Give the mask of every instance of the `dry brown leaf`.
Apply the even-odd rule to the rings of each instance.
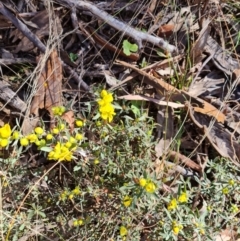
[[[214,240],[217,241],[225,241],[236,240],[237,232],[233,230],[229,229],[224,229],[226,230],[222,230],[220,234],[216,236]]]
[[[35,114],[35,116],[38,116],[38,113],[39,109],[43,109],[44,108],[48,110],[50,114],[51,119],[53,118],[52,107],[57,106],[61,106],[62,104],[61,98],[62,88],[62,68],[61,61],[59,58],[56,50],[54,50],[51,54],[48,60],[47,60],[45,68],[44,67],[38,80],[37,89],[37,90],[32,103],[30,111],[30,114]]]
[[[199,113],[197,113],[193,111],[193,107],[188,103],[188,109],[190,117],[194,124],[201,130],[214,148],[222,157],[227,158],[233,162],[237,167],[240,167],[240,147],[239,143],[235,140],[231,133],[228,132],[221,123],[217,122],[212,122],[212,118],[207,115]]]
[[[209,103],[205,101],[204,102],[204,108],[197,107],[193,107],[194,111],[197,112],[208,115],[208,116],[212,116],[212,117],[216,118],[217,121],[223,123],[224,123],[224,122],[226,118],[226,116],[220,111],[215,107]]]
[[[52,118],[52,107],[57,106],[61,106],[62,104],[61,96],[62,90],[62,77],[63,79],[62,70],[62,66],[61,61],[59,58],[56,50],[54,50],[51,54],[49,59],[47,63],[47,71],[46,86],[45,91],[46,89],[45,98],[45,107],[50,113]]]
[[[172,24],[167,24],[163,25],[159,27],[157,35],[160,37],[168,37],[172,35],[174,31],[175,26]]]
[[[68,124],[70,128],[71,133],[72,132],[74,128],[74,123],[75,119],[74,116],[74,112],[72,111],[68,111],[66,112],[62,115],[62,119],[66,121]]]

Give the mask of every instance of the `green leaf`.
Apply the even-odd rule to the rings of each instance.
[[[44,146],[46,147],[41,147],[40,150],[46,152],[50,152],[54,149],[52,147],[48,147]]]
[[[71,61],[74,62],[76,59],[77,61],[78,55],[77,54],[71,53],[69,55]]]
[[[140,110],[137,106],[132,104],[131,107],[131,109],[135,115],[135,117],[139,117],[140,115]]]
[[[124,54],[128,56],[131,55],[131,52],[137,52],[138,50],[138,45],[136,44],[131,44],[128,40],[124,40],[123,43],[123,50]]]

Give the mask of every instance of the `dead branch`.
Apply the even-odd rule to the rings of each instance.
[[[29,38],[29,40],[33,42],[33,44],[39,48],[41,52],[45,52],[46,48],[42,42],[41,42],[39,38],[34,35],[30,29],[10,12],[3,4],[3,3],[0,2],[0,13],[1,13],[15,25],[23,34]]]
[[[58,0],[56,1],[70,8],[72,8],[83,9],[89,11],[99,18],[103,20],[106,23],[118,30],[131,37],[136,40],[140,49],[142,49],[143,45],[143,41],[152,43],[153,44],[165,50],[170,53],[172,53],[177,52],[177,48],[175,46],[171,45],[165,41],[161,38],[153,36],[147,33],[142,32],[135,29],[127,24],[122,22],[111,16],[111,15],[104,11],[99,9],[94,5],[90,3],[85,1],[67,0]]]
[[[0,13],[1,13],[13,23],[28,39],[33,42],[34,45],[39,48],[40,51],[44,53],[46,52],[46,47],[42,42],[36,35],[32,33],[32,31],[13,14],[0,2]],[[78,82],[84,90],[89,91],[90,88],[89,87],[76,73],[76,72],[71,69],[72,68],[62,61],[62,64],[66,72],[70,73],[74,80]]]

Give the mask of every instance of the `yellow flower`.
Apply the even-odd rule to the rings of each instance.
[[[139,180],[139,184],[141,187],[145,187],[147,183],[147,180],[144,178],[140,178]]]
[[[236,182],[232,179],[231,178],[228,182],[229,185],[233,186],[235,183]]]
[[[41,127],[36,127],[35,130],[34,130],[37,135],[42,135],[44,131]]]
[[[100,96],[101,94],[101,96],[105,103],[111,103],[113,101],[113,97],[111,93],[107,92],[106,90],[102,90]]]
[[[60,200],[65,201],[68,195],[68,191],[66,190],[65,190],[60,194],[60,198],[59,196]]]
[[[175,198],[171,200],[168,204],[167,208],[169,211],[174,210],[176,209],[178,204],[176,199]]]
[[[53,114],[53,115],[58,116],[63,116],[61,115],[65,112],[66,108],[63,106],[56,106],[58,107],[54,107],[52,108]]]
[[[0,128],[0,137],[4,139],[6,139],[10,137],[11,133],[11,128],[9,124],[5,124],[4,126]]]
[[[14,140],[18,139],[20,135],[18,131],[14,131],[12,135],[12,139]]]
[[[70,199],[70,200],[74,198],[74,194],[70,194],[68,198]]]
[[[65,146],[59,142],[57,142],[57,144],[55,146],[53,151],[49,152],[48,157],[49,160],[66,161],[71,161],[72,157],[72,152]]]
[[[230,209],[232,213],[236,213],[240,210],[239,209],[236,204],[232,204],[231,207],[231,209]]]
[[[52,140],[53,139],[53,135],[51,134],[47,134],[46,139],[47,140]]]
[[[73,226],[76,227],[78,226],[78,220],[74,220],[73,222]]]
[[[178,197],[178,201],[181,203],[186,203],[188,201],[188,197],[186,192],[182,192],[180,196]]]
[[[38,139],[38,138],[36,134],[30,134],[27,136],[26,137],[29,141],[31,143],[35,143]]]
[[[81,192],[79,187],[77,186],[78,187],[74,187],[76,188],[72,190],[71,193],[75,195],[79,195]]]
[[[84,225],[84,220],[83,219],[79,219],[78,222],[79,227],[80,226]]]
[[[99,164],[99,160],[97,159],[95,159],[94,162],[95,165]]]
[[[58,127],[59,131],[61,131],[65,129],[65,126],[62,122],[61,125],[60,123]]]
[[[8,145],[9,141],[6,139],[1,139],[0,142],[0,146],[2,147],[6,147]]]
[[[75,138],[71,136],[69,139],[69,141],[71,144],[75,144],[76,143],[76,139]]]
[[[203,228],[199,230],[200,234],[205,235],[205,230]]]
[[[229,189],[226,187],[225,186],[222,190],[223,195],[224,194],[228,194],[229,193]]]
[[[178,234],[183,228],[184,227],[180,224],[176,224],[178,223],[175,221],[173,221],[172,224],[172,230],[175,235],[179,235]]]
[[[20,141],[21,146],[28,146],[29,144],[29,142],[27,138],[21,138]]]
[[[129,207],[130,206],[132,202],[132,198],[128,196],[125,196],[123,200],[123,204],[125,207]]]
[[[59,129],[57,128],[53,128],[52,131],[53,134],[59,134]]]
[[[82,140],[83,139],[83,135],[78,133],[75,135],[75,139],[78,141]]]
[[[72,142],[71,144],[69,141],[65,143],[65,145],[68,149],[69,148],[72,146]]]
[[[111,104],[107,104],[102,106],[99,108],[101,118],[110,122],[113,120],[113,116],[117,113],[114,112],[114,108]]]
[[[156,189],[156,185],[150,180],[149,179],[144,187],[146,191],[146,192],[150,193],[154,193]]]
[[[84,124],[85,123],[81,120],[76,120],[75,123],[77,127],[82,127]]]
[[[128,231],[126,227],[125,226],[121,226],[120,229],[120,236],[123,237],[127,235]]]

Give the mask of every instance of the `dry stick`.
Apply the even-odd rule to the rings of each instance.
[[[170,53],[172,53],[177,52],[177,48],[175,46],[171,45],[165,41],[161,38],[153,36],[147,33],[139,31],[131,27],[127,24],[122,22],[111,16],[111,15],[104,11],[99,9],[94,5],[88,2],[83,1],[79,0],[56,0],[56,1],[65,5],[70,8],[76,8],[85,10],[89,11],[109,25],[129,36],[136,40],[140,49],[143,47],[143,41],[149,42],[165,50]]]
[[[27,63],[31,63],[35,64],[36,62],[36,60],[25,58],[7,58],[5,59],[0,59],[0,65],[4,65],[2,66],[7,65],[20,64]]]
[[[35,46],[39,48],[41,52],[45,53],[46,51],[46,47],[37,36],[33,34],[29,28],[17,18],[0,2],[0,13],[1,13],[13,23],[30,41],[32,41]],[[62,61],[62,64],[66,71],[67,72],[81,85],[84,90],[89,91],[89,86],[81,79],[79,77],[71,68],[71,67],[66,64]]]

